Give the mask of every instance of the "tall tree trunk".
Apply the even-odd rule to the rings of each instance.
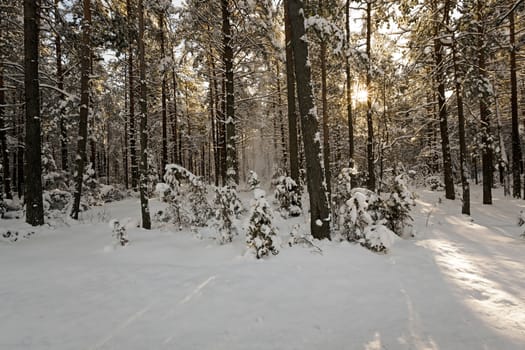
[[[366,81],[367,99],[367,113],[366,117],[367,123],[367,155],[368,177],[367,186],[369,190],[374,191],[376,187],[375,162],[373,149],[374,137],[372,107],[371,86],[371,71],[372,67],[371,56],[371,32],[372,28],[371,24],[372,6],[371,1],[367,2],[366,21],[366,43],[367,65]]]
[[[171,130],[173,147],[172,151],[173,155],[173,162],[180,165],[180,160],[178,156],[178,116],[177,93],[177,82],[175,70],[174,68],[172,71],[173,101],[173,114],[171,122]]]
[[[282,105],[282,97],[281,82],[280,65],[278,60],[276,60],[276,64],[277,86],[277,96],[278,100],[277,101],[279,121],[280,133],[281,140],[282,156],[282,162],[283,169],[288,168],[288,160],[286,143],[286,139],[284,121]],[[244,156],[243,159],[244,162]]]
[[[135,89],[134,78],[133,41],[132,29],[134,21],[134,14],[131,0],[126,0],[126,6],[128,25],[128,38],[129,42],[128,63],[129,87],[129,137],[130,151],[131,173],[132,187],[135,191],[137,189],[139,176],[138,173],[138,163],[136,151],[136,138],[135,115]]]
[[[453,181],[452,166],[448,126],[448,120],[445,91],[445,65],[443,57],[444,50],[441,41],[441,25],[447,25],[448,12],[449,10],[448,6],[449,2],[447,0],[443,9],[443,23],[436,23],[435,26],[434,51],[435,65],[436,63],[435,71],[438,99],[438,111],[442,152],[443,160],[443,165],[445,188],[445,197],[448,199],[455,199],[454,183]]]
[[[226,158],[227,170],[226,174],[228,185],[239,184],[239,174],[236,145],[236,119],[235,114],[233,58],[232,36],[231,32],[229,0],[221,0],[222,16],[222,29],[224,49],[223,58],[225,74],[226,100],[226,118],[225,122],[226,126]]]
[[[303,134],[303,142],[306,156],[307,182],[310,204],[310,223],[312,237],[319,239],[330,238],[330,209],[324,172],[320,141],[318,136],[319,125],[311,79],[311,69],[308,63],[308,46],[307,41],[302,39],[305,34],[304,17],[304,9],[300,0],[289,0],[288,7],[291,27],[295,74]]]
[[[138,39],[140,80],[140,92],[141,96],[140,101],[140,129],[139,127],[141,152],[140,157],[140,182],[139,186],[140,190],[140,195],[142,222],[142,228],[147,229],[151,229],[151,223],[149,209],[149,200],[147,192],[148,170],[148,141],[147,118],[147,97],[146,74],[145,52],[144,35],[144,15],[143,0],[139,0],[139,5],[138,9],[139,13],[139,35]]]
[[[128,135],[129,130],[128,126],[129,122],[129,114],[127,113],[128,109],[128,91],[129,77],[127,73],[128,70],[125,67],[124,71],[125,79],[125,84],[124,101],[125,105],[124,128],[124,133],[123,137],[124,141],[124,146],[122,151],[123,155],[124,180],[125,190],[129,189],[129,160],[128,156],[129,148],[129,133]]]
[[[455,89],[456,95],[458,119],[459,133],[460,159],[460,166],[462,190],[462,214],[470,215],[470,198],[469,175],[467,160],[467,149],[465,135],[465,123],[463,99],[463,91],[461,81],[461,77],[459,77],[459,72],[456,51],[456,43],[453,36],[452,47],[454,71]]]
[[[61,167],[63,171],[68,171],[69,166],[68,157],[68,149],[67,134],[65,112],[64,108],[62,106],[59,111],[60,115],[58,120],[59,124],[61,159]],[[60,91],[60,100],[61,106],[65,101],[65,96],[62,92],[64,89],[64,76],[62,64],[62,52],[61,37],[58,30],[55,36],[56,71],[57,75],[57,87]],[[57,25],[61,21],[59,11],[59,6],[60,0],[55,0],[54,15],[55,13],[55,22]]]
[[[327,56],[326,39],[324,34],[321,43],[321,58],[321,89],[322,111],[323,147],[324,169],[327,188],[329,198],[331,198],[331,186],[330,151],[329,124],[327,93],[327,79],[326,56]],[[324,17],[324,2],[321,0],[320,5],[322,14]]]
[[[7,199],[12,199],[11,183],[10,168],[10,163],[9,150],[7,144],[7,124],[5,121],[5,116],[4,109],[6,104],[5,93],[4,79],[3,70],[3,66],[0,62],[0,145],[2,154],[3,190]]]
[[[88,127],[89,102],[90,86],[89,87],[90,76],[91,44],[91,15],[90,0],[83,0],[83,14],[84,16],[82,28],[81,66],[81,91],[79,121],[79,129],[76,160],[75,187],[74,200],[71,215],[73,219],[77,220],[79,215],[83,181],[83,176],[87,159],[87,152],[86,147],[87,143]]]
[[[40,113],[40,102],[38,61],[39,59],[39,5],[37,0],[24,0],[24,35],[25,101],[26,112],[25,125],[26,130],[25,143],[26,173],[25,186],[26,222],[31,225],[35,226],[44,224],[44,219],[42,189],[41,136]]]
[[[483,204],[492,204],[492,191],[493,177],[492,173],[493,155],[490,134],[490,113],[487,101],[488,97],[485,93],[482,93],[479,101],[480,105],[481,135],[482,159],[483,196]],[[486,75],[486,69],[485,44],[482,14],[482,1],[478,0],[478,67],[478,76],[484,81],[488,81]]]
[[[348,56],[345,56],[346,89],[346,99],[347,115],[348,131],[349,153],[349,167],[352,168],[354,167],[354,130],[353,124],[352,105],[352,81],[349,58]],[[345,28],[346,36],[346,49],[348,50],[350,47],[350,0],[346,0],[346,7],[345,11],[346,15],[346,24]],[[353,182],[352,186],[355,184]]]
[[[162,143],[161,166],[162,170],[161,174],[164,174],[165,170],[168,160],[168,150],[167,127],[167,95],[166,91],[167,89],[165,67],[163,67],[161,72],[162,76],[161,95],[161,104],[162,126]],[[164,26],[164,13],[161,13],[159,17],[160,37],[161,55],[161,59],[164,66],[165,62],[165,49]]]
[[[288,124],[288,136],[290,160],[290,177],[298,184],[300,183],[299,170],[299,165],[297,123],[296,97],[295,78],[293,56],[293,50],[291,42],[291,28],[288,7],[288,0],[284,0],[284,5],[285,26],[286,62],[287,94]]]
[[[510,47],[510,65],[511,87],[511,109],[512,131],[511,135],[512,139],[512,163],[513,185],[513,198],[521,198],[521,172],[522,154],[520,137],[519,132],[518,107],[518,99],[516,65],[516,56],[515,35],[515,15],[513,10],[509,15]]]

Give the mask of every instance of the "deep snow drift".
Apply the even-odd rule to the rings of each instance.
[[[292,225],[299,223],[306,229],[305,217],[287,220],[275,217],[283,242],[279,254],[259,261],[246,251],[244,232],[231,244],[221,245],[209,237],[213,229],[197,233],[165,229],[146,231],[136,228],[128,228],[130,244],[125,247],[118,246],[108,226],[110,219],[138,218],[139,200],[129,199],[84,213],[82,223],[58,222],[55,227],[40,229],[31,237],[14,243],[0,242],[0,349],[240,349],[525,349],[525,240],[518,238],[523,229],[516,225],[518,213],[525,207],[525,201],[505,199],[497,191],[493,206],[481,206],[479,188],[473,188],[472,218],[460,215],[460,201],[440,200],[442,194],[419,190],[420,198],[414,211],[416,238],[398,241],[387,255],[373,253],[357,245],[332,241],[314,242],[319,248],[286,245]],[[0,220],[0,229],[25,226],[16,220]]]

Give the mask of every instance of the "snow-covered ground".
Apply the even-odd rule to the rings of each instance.
[[[260,261],[247,254],[242,233],[232,244],[222,246],[207,237],[208,231],[199,235],[186,231],[128,229],[130,246],[116,246],[107,222],[112,218],[139,217],[139,205],[137,199],[130,199],[85,213],[83,223],[57,222],[56,227],[41,229],[32,237],[15,243],[0,242],[0,349],[226,349],[230,350],[265,349],[525,349],[525,240],[518,237],[523,230],[516,225],[517,215],[525,206],[525,201],[505,199],[498,191],[493,206],[481,206],[480,188],[473,188],[472,218],[460,215],[460,201],[437,200],[444,195],[420,190],[418,204],[414,211],[416,239],[398,241],[387,255],[379,255],[353,244],[327,241],[316,242],[322,253],[311,247],[282,245],[280,254]],[[277,222],[285,243],[292,224],[300,222],[307,228],[304,218],[286,221],[279,218]],[[3,220],[0,226],[24,226],[15,220]]]

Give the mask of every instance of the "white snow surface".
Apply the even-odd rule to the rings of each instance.
[[[259,260],[248,254],[244,235],[235,237],[232,244],[220,245],[210,237],[215,235],[212,228],[203,229],[198,236],[187,230],[156,229],[148,231],[126,224],[130,243],[125,248],[117,245],[107,224],[112,217],[131,224],[130,217],[139,218],[140,207],[138,199],[129,199],[84,213],[82,223],[67,220],[50,228],[40,228],[29,238],[12,243],[0,240],[0,349],[196,349],[301,349],[443,349],[525,349],[525,241],[519,237],[523,229],[516,225],[517,214],[525,208],[523,200],[506,199],[497,191],[493,206],[482,206],[480,188],[473,185],[472,218],[460,215],[461,201],[437,200],[443,193],[418,190],[420,198],[414,211],[416,238],[408,240],[399,239],[387,254],[375,254],[356,244],[332,241],[314,241],[323,252],[299,245],[280,247],[280,254]],[[310,226],[304,217],[285,220],[275,214],[275,222],[283,239],[297,223],[303,231]],[[0,232],[10,228],[31,229],[16,219],[0,221]],[[252,194],[244,192],[242,200],[249,201]],[[162,204],[152,199],[152,211]]]

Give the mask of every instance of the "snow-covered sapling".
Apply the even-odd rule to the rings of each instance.
[[[392,191],[388,199],[384,203],[384,217],[386,221],[386,226],[392,231],[400,236],[404,236],[406,227],[412,226],[413,219],[410,215],[410,212],[415,205],[414,197],[413,193],[408,190],[405,179],[403,175],[397,175],[393,182]]]
[[[284,217],[290,216],[295,217],[301,215],[301,189],[299,185],[290,177],[285,176],[281,176],[275,183],[276,185],[274,194],[277,204],[278,202],[280,214]]]
[[[374,251],[382,252],[388,249],[392,244],[396,237],[395,233],[385,226],[384,213],[384,204],[379,196],[374,192],[361,188],[356,188],[351,190],[351,197],[340,210],[340,225],[343,237],[350,241],[358,242],[362,245]]]
[[[252,206],[252,212],[247,233],[247,241],[248,247],[253,248],[258,259],[268,255],[271,253],[274,255],[278,254],[278,250],[275,246],[275,239],[277,232],[276,228],[272,225],[272,212],[270,206],[265,198],[265,192],[260,189],[254,189],[254,200]]]
[[[260,185],[260,181],[256,172],[252,171],[250,171],[250,174],[247,182],[249,186],[250,190],[254,190],[254,189],[259,187]]]
[[[236,233],[236,229],[234,225],[234,222],[236,218],[236,211],[240,211],[239,207],[240,203],[235,188],[227,186],[216,188],[216,192],[214,204],[215,204],[215,214],[216,226],[219,234],[218,237],[218,241],[222,244],[232,242],[234,234]]]
[[[121,246],[126,246],[129,242],[129,240],[127,236],[126,227],[121,225],[119,220],[115,219],[114,219],[110,221],[109,225],[113,232],[113,235]]]

